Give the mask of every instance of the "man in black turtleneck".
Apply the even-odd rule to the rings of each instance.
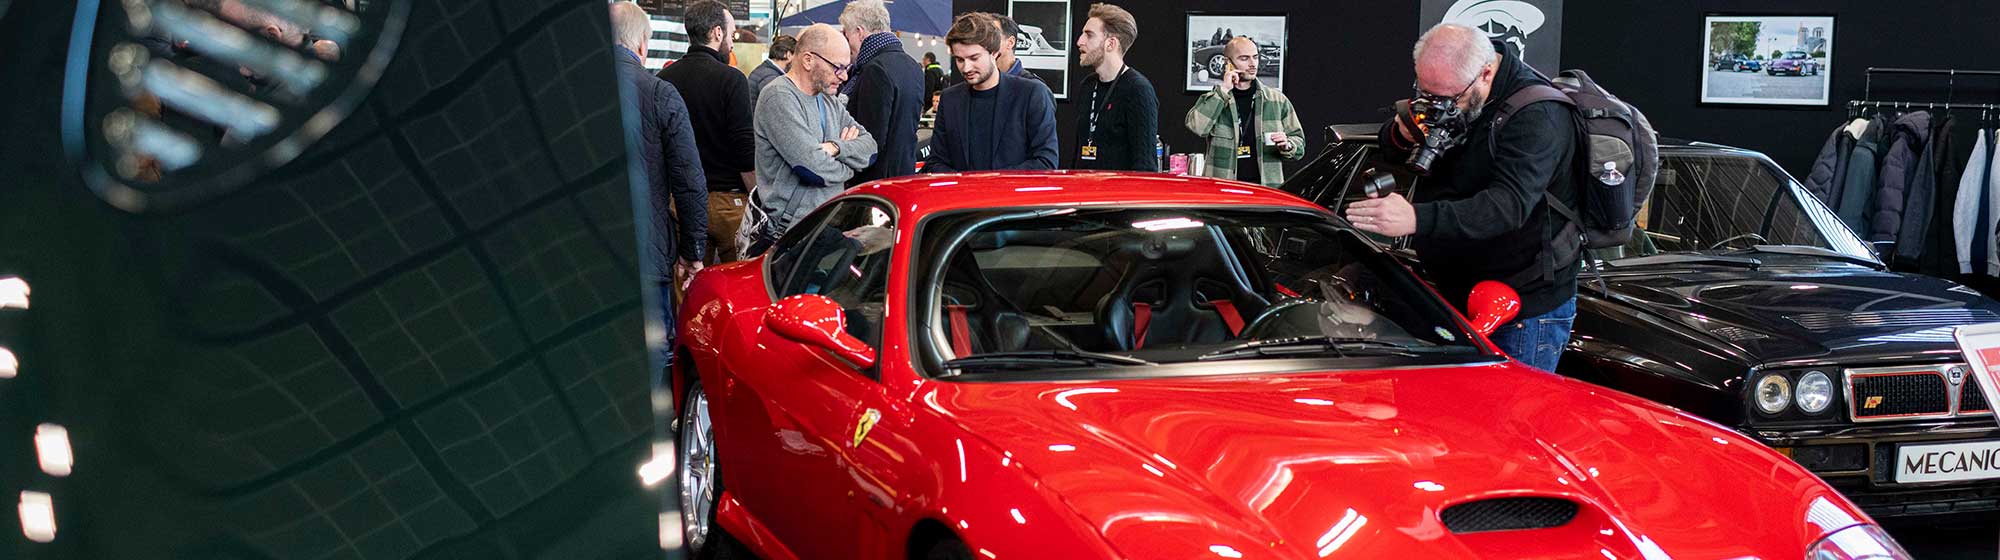
[[[1496,132],[1492,126],[1498,103],[1532,84],[1548,84],[1507,44],[1490,41],[1482,31],[1445,23],[1424,34],[1415,51],[1419,96],[1455,100],[1470,122],[1460,144],[1437,158],[1414,203],[1397,194],[1350,204],[1347,215],[1356,228],[1391,237],[1410,236],[1428,277],[1447,299],[1464,310],[1473,284],[1490,279],[1506,283],[1520,294],[1522,304],[1516,320],[1497,329],[1489,338],[1512,358],[1554,372],[1574,320],[1579,235],[1564,232],[1571,224],[1547,204],[1553,200],[1577,208],[1571,174],[1577,139],[1571,108],[1550,100],[1521,106]],[[1401,161],[1416,144],[1413,133],[1394,119],[1382,129],[1387,161]]]
[[[754,139],[750,85],[745,74],[727,63],[735,31],[733,16],[722,3],[712,0],[689,2],[683,15],[691,44],[686,54],[662,70],[657,76],[675,85],[686,102],[708,188],[709,262],[724,262],[737,260],[736,233],[746,206],[746,191],[755,186],[754,161]]]

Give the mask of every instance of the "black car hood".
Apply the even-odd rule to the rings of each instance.
[[[1906,360],[1931,354],[1957,353],[1951,329],[1958,325],[2000,321],[2000,303],[1958,284],[1937,278],[1879,271],[1852,265],[1791,266],[1767,265],[1757,270],[1675,266],[1613,272],[1603,277],[1614,301],[1707,335],[1755,363],[1828,359],[1856,362],[1878,359]],[[1587,276],[1579,292],[1598,294],[1596,283]]]

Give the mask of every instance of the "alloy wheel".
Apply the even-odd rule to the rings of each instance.
[[[713,530],[712,523],[717,500],[717,472],[713,453],[714,443],[708,400],[699,383],[692,383],[683,406],[677,434],[680,443],[678,479],[682,510],[684,541],[691,552],[701,552],[708,543]]]

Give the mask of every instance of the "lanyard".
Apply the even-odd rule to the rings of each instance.
[[[1087,144],[1095,146],[1095,134],[1098,128],[1098,120],[1100,112],[1108,106],[1116,86],[1126,72],[1130,71],[1130,66],[1121,69],[1121,70],[1108,87],[1104,88],[1104,99],[1101,106],[1097,99],[1097,90],[1093,87],[1093,98],[1091,102],[1091,111],[1089,115],[1089,124]]]

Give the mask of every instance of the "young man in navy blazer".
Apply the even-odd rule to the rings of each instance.
[[[987,14],[971,13],[958,17],[946,38],[955,65],[966,81],[952,86],[942,92],[929,156],[925,160],[924,171],[937,173],[989,170],[1053,170],[1058,162],[1059,152],[1052,96],[1045,84],[1006,74],[995,62],[1002,42],[996,20]]]

